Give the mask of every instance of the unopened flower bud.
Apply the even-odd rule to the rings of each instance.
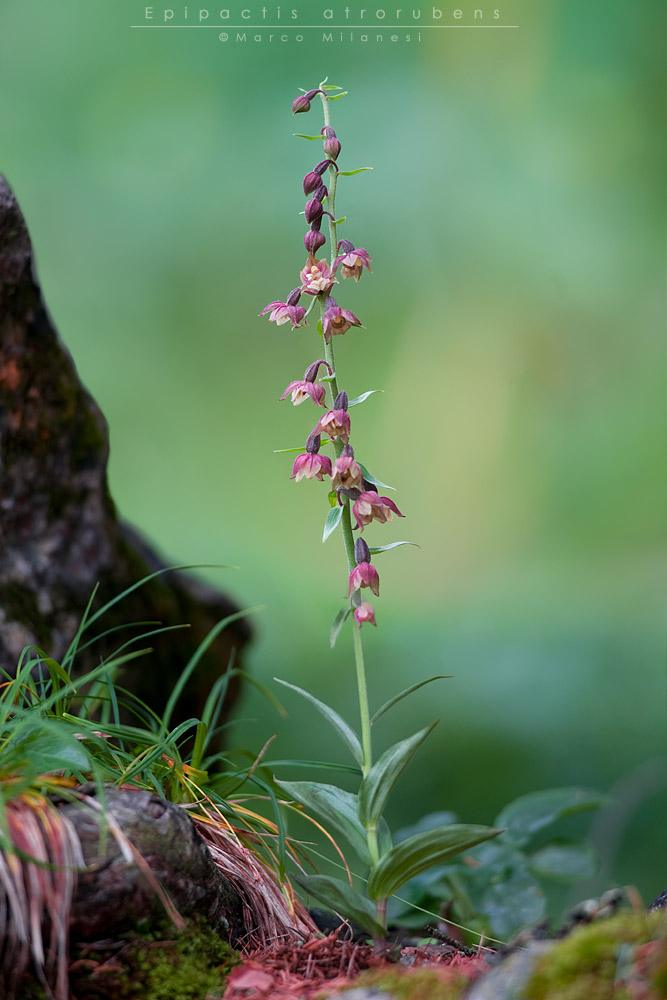
[[[348,397],[347,393],[343,389],[337,396],[334,402],[334,410],[340,410],[347,411],[348,407]]]
[[[318,453],[320,447],[321,441],[320,435],[313,432],[308,436],[306,443],[306,451],[310,454],[314,454]],[[364,541],[361,538],[356,541]]]
[[[346,239],[343,239],[339,241],[337,249],[339,254],[343,255],[347,254],[351,252],[355,249],[354,245],[351,241]]]
[[[319,248],[320,248],[325,244],[326,240],[323,234],[311,228],[306,234],[304,238],[304,245],[309,254],[315,254]]]
[[[335,130],[330,126],[325,125],[321,130],[321,135],[323,135],[324,139],[335,138],[336,136]]]
[[[362,537],[356,538],[354,549],[355,559],[357,564],[365,562],[370,562],[371,558],[371,554],[368,545]]]
[[[324,142],[323,147],[324,152],[334,161],[336,160],[341,150],[341,143],[335,136],[331,138],[327,138]]]
[[[321,176],[322,176],[329,167],[333,167],[337,170],[335,163],[330,159],[326,159],[319,162],[313,169],[314,172]]]
[[[318,360],[309,365],[304,374],[304,381],[314,382],[317,377],[320,365],[324,365],[327,369],[330,375],[332,375],[332,369],[326,361],[322,360]]]
[[[292,290],[286,299],[286,304],[289,306],[296,306],[300,299],[302,292],[301,286],[299,286]]]
[[[316,196],[307,202],[305,206],[305,216],[306,222],[310,224],[321,219],[323,212],[323,207],[321,202]]]
[[[310,91],[305,94],[300,95],[292,102],[292,114],[308,112],[311,106],[310,102],[316,94],[321,93],[323,91],[315,89]]]
[[[322,184],[320,184],[315,193],[314,197],[321,202],[328,197],[328,190],[326,186]]]
[[[341,456],[348,458],[354,458],[354,450],[351,445],[348,444],[342,449]]]
[[[304,194],[307,195],[315,191],[321,184],[321,179],[320,175],[312,171],[305,175],[303,182],[303,186]]]

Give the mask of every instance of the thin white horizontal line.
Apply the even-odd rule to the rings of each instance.
[[[129,25],[133,28],[158,29],[162,28],[179,29],[214,29],[218,30],[259,29],[288,29],[297,30],[310,29],[333,30],[383,30],[406,29],[424,30],[433,29],[463,29],[467,28],[482,29],[519,28],[519,25],[421,25],[417,23],[409,25],[388,25],[379,23],[374,25],[301,25],[287,24],[279,25],[253,24],[247,22],[242,25],[229,25],[222,22],[216,25],[172,25],[168,24],[156,25]]]

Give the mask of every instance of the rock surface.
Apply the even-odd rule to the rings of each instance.
[[[65,652],[96,584],[100,583],[96,608],[162,565],[161,560],[137,534],[119,519],[107,485],[108,435],[105,418],[78,378],[74,363],[60,339],[41,296],[27,227],[12,191],[0,175],[0,668],[12,673],[24,645],[35,644],[59,661]],[[227,597],[182,572],[172,572],[155,578],[119,602],[100,621],[93,635],[133,622],[159,621],[167,625],[187,623],[192,627],[152,638],[153,655],[132,661],[121,681],[159,714],[171,689],[194,650],[215,623],[238,609]],[[224,671],[250,636],[249,626],[242,619],[224,630],[205,653],[172,722],[197,715],[214,679]],[[137,628],[113,633],[78,656],[78,673],[91,668],[128,638],[148,629]],[[235,698],[238,686],[231,682],[227,705]]]

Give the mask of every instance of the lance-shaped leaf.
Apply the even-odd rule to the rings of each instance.
[[[338,612],[332,624],[330,631],[330,645],[333,650],[339,633],[352,610],[352,609],[349,605]]]
[[[364,827],[375,826],[384,809],[389,796],[396,782],[417,749],[437,724],[437,721],[405,740],[398,742],[384,752],[371,768],[362,781],[359,792],[359,816]]]
[[[576,787],[567,787],[544,790],[522,796],[505,807],[495,820],[496,825],[506,828],[508,837],[516,844],[523,844],[537,831],[565,817],[584,811],[595,809],[609,803],[609,798],[601,793]]]
[[[395,488],[383,482],[369,472],[363,464],[358,463],[362,470],[364,477],[366,481],[375,485],[380,488],[386,489],[395,490]]]
[[[446,861],[457,854],[498,835],[501,830],[479,825],[454,824],[449,826],[439,827],[414,836],[392,848],[372,869],[367,887],[369,896],[373,899],[385,899],[392,895],[406,882],[428,868]]]
[[[326,517],[322,541],[325,542],[340,524],[342,518],[343,508],[339,506],[330,509]]]
[[[348,407],[360,404],[370,397],[372,395],[379,392],[384,392],[384,390],[370,390],[348,401]]]
[[[553,843],[545,846],[532,855],[527,861],[531,872],[539,877],[565,881],[571,881],[590,878],[595,875],[599,867],[599,862],[596,854],[591,848],[583,844],[575,844]]]
[[[350,176],[364,171],[373,170],[373,167],[363,167],[352,170],[342,171],[338,171],[338,176]],[[338,96],[343,96],[342,94]]]
[[[374,938],[384,938],[386,933],[384,928],[378,923],[375,917],[375,908],[369,900],[341,880],[332,877],[320,875],[295,875],[294,879],[305,891],[346,919],[355,922],[365,930]]]
[[[355,760],[361,765],[363,761],[363,751],[357,735],[339,714],[325,703],[321,701],[304,689],[278,678],[273,678],[280,684],[295,691],[311,703],[330,724],[339,735],[350,751]]]
[[[391,698],[386,702],[375,712],[370,721],[372,725],[384,714],[396,704],[409,695],[420,688],[433,682],[440,679],[451,679],[451,675],[437,675],[410,686]],[[371,552],[375,551],[371,549]]]
[[[417,543],[406,541],[398,541],[382,546],[370,547],[371,554],[376,554],[407,545],[409,545],[421,548],[421,546]]]
[[[371,864],[366,840],[366,833],[359,820],[357,796],[338,787],[317,782],[301,781],[280,781],[276,780],[276,784],[291,798],[309,810],[313,810],[330,826],[338,830],[348,841],[365,864]]]

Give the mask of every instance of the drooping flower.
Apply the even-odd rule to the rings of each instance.
[[[324,126],[321,132],[324,137],[323,149],[326,155],[335,161],[340,153],[341,148],[341,144],[337,137],[334,129],[329,126]]]
[[[366,587],[370,588],[372,593],[379,597],[379,576],[375,567],[369,562],[362,562],[353,568],[349,575],[349,583],[348,598],[355,591]]]
[[[259,315],[262,316],[269,312],[269,322],[274,321],[279,326],[289,322],[291,323],[293,329],[306,325],[305,317],[306,313],[306,309],[298,305],[301,294],[301,288],[299,287],[291,292],[285,301],[275,301],[268,304]]]
[[[350,445],[346,445],[341,454],[334,462],[332,472],[332,491],[340,488],[351,489],[359,486],[363,480],[363,472],[359,464],[355,461],[353,449]]]
[[[364,267],[372,274],[370,266],[371,260],[370,256],[366,250],[362,248],[355,248],[351,241],[347,240],[341,240],[338,245],[339,255],[335,260],[333,266],[333,273],[335,274],[340,264],[343,279],[352,278],[359,282]]]
[[[367,491],[360,494],[353,504],[352,512],[356,520],[355,528],[363,528],[374,520],[384,523],[392,521],[395,513],[400,517],[404,516],[390,498],[380,497],[375,492]]]
[[[354,610],[354,616],[359,626],[361,627],[363,623],[368,622],[374,626],[376,626],[374,608],[372,604],[362,601]]]
[[[306,452],[297,456],[293,465],[291,478],[299,482],[302,478],[323,480],[324,475],[331,476],[331,461],[328,457],[319,455],[319,451],[321,439],[319,435],[314,432],[309,435],[306,444]]]
[[[292,392],[292,404],[299,405],[309,398],[318,405],[326,406],[324,399],[326,390],[324,386],[311,381],[301,380],[290,382],[280,398],[281,401],[286,398],[289,393]]]
[[[325,93],[321,90],[316,89],[308,91],[307,93],[298,96],[292,103],[292,114],[309,112],[311,105],[310,103],[317,93]]]
[[[344,444],[348,443],[350,431],[350,418],[347,412],[343,409],[335,409],[328,412],[321,418],[313,432],[315,434],[325,433],[332,439],[340,439]]]
[[[304,236],[304,245],[309,255],[314,255],[326,242],[325,236],[320,232],[318,227],[319,223],[314,223]],[[318,294],[316,293],[308,293],[311,294]]]
[[[324,260],[315,260],[311,253],[304,268],[301,270],[300,275],[302,282],[302,291],[310,295],[318,295],[322,293],[328,293],[332,288],[335,281],[330,271],[328,263]]]
[[[346,333],[351,326],[361,326],[361,322],[351,311],[341,308],[333,298],[329,297],[326,302],[326,307],[322,322],[324,339],[328,343],[333,335],[340,335]]]

